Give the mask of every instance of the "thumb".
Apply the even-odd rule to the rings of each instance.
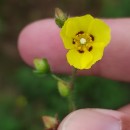
[[[130,126],[130,117],[125,113],[121,111],[125,110],[127,109],[123,109],[120,111],[109,110],[101,109],[81,109],[74,112],[73,112],[66,117],[61,123],[58,129],[59,130],[129,130]],[[130,108],[129,111],[130,113]]]

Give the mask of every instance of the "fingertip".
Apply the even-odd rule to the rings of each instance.
[[[50,28],[54,27],[51,25],[53,24],[53,20],[51,19],[45,19],[47,20],[43,20],[37,21],[26,26],[21,32],[18,39],[18,49],[22,58],[27,64],[32,65],[32,62],[33,58],[37,57],[41,57],[43,56],[40,51],[41,50],[45,48],[40,47],[44,44],[45,39],[44,40],[44,41],[42,41],[43,35],[46,39],[46,35],[50,29]],[[39,48],[40,48],[42,49],[39,50]]]
[[[65,62],[65,59],[61,60],[59,54],[62,53],[62,59],[64,54],[65,56],[65,51],[62,44],[59,34],[60,29],[56,26],[54,19],[44,19],[46,20],[41,20],[33,23],[25,27],[21,32],[18,39],[18,49],[21,56],[24,61],[28,64],[32,66],[33,59],[36,58],[44,58],[48,59],[48,61],[53,70],[55,70],[57,64],[55,63],[58,63],[58,60],[62,62],[62,61]]]
[[[120,108],[119,111],[130,115],[130,104],[127,104],[127,105]]]
[[[80,130],[78,129],[85,130],[105,130],[126,130],[130,127],[127,125],[129,121],[130,122],[123,113],[117,112],[119,111],[106,110],[98,109],[100,110],[92,109],[80,109],[82,110],[78,110],[74,112],[73,112],[66,117],[61,123],[58,129],[59,130]]]

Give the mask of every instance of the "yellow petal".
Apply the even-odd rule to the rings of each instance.
[[[75,49],[71,49],[73,50],[69,50],[69,52],[67,54],[67,60],[69,63],[71,65],[78,69],[81,69],[90,68],[93,61],[93,57],[91,53],[87,51],[83,52],[85,53],[80,53]]]
[[[102,59],[104,50],[104,47],[102,46],[93,46],[93,48],[91,52],[91,53],[93,56],[93,64],[101,59]]]
[[[111,34],[110,28],[106,23],[99,19],[95,19],[92,23],[90,29],[89,27],[89,31],[88,32],[94,36],[94,42],[100,42],[104,44],[105,47],[110,41],[111,37],[110,32]]]
[[[78,32],[82,31],[87,32],[91,24],[94,19],[91,15],[84,15],[86,16],[76,17],[69,18],[65,21],[64,25],[61,30],[61,36],[63,34],[70,37],[74,37]]]
[[[60,34],[62,38],[65,36],[67,36],[71,38],[74,38],[76,34],[80,31],[79,24],[79,17],[76,17],[72,18],[68,18],[65,22],[62,28],[61,27],[61,31]]]
[[[79,23],[81,23],[77,26],[80,26],[80,30],[85,32],[86,34],[88,32],[89,28],[90,28],[92,23],[93,23],[94,19],[91,15],[88,14],[80,17],[79,18]]]
[[[66,49],[70,49],[74,48],[73,39],[74,35],[72,38],[71,33],[67,34],[67,27],[68,29],[67,25],[68,26],[67,22],[68,24],[70,20],[68,19],[65,23],[63,27],[61,28],[60,35],[62,39],[64,46]],[[69,34],[70,34],[70,35],[69,36]]]
[[[77,17],[69,18],[66,20],[64,25],[61,30],[60,35],[63,41],[64,45],[66,49],[70,49],[74,48],[73,41],[72,43],[73,39],[77,33],[81,31],[86,32],[87,32],[90,26],[90,25],[94,19],[91,15],[84,15],[86,16]]]
[[[73,43],[73,38],[71,38],[65,35],[61,35],[64,46],[66,49],[73,49],[75,47]]]

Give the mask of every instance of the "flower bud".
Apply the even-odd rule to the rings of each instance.
[[[61,26],[63,26],[65,21],[66,21],[68,17],[66,13],[64,13],[61,9],[57,8],[55,10],[55,21],[57,25],[61,28],[63,27]]]
[[[49,116],[43,116],[42,118],[45,126],[47,130],[48,129],[53,129],[57,128],[58,124],[58,122],[57,118]]]
[[[35,72],[39,74],[46,74],[50,73],[50,67],[47,60],[45,59],[35,58],[33,62],[34,64],[35,70],[36,68]]]
[[[68,83],[62,81],[58,81],[58,88],[59,92],[62,97],[67,97],[69,95],[70,89]]]

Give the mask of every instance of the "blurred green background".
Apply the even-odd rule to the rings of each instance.
[[[46,114],[54,116],[58,112],[61,120],[68,112],[68,107],[65,99],[60,96],[57,90],[56,81],[50,77],[42,77],[37,76],[32,73],[32,69],[25,64],[20,57],[17,48],[17,40],[20,30],[29,23],[37,20],[54,16],[54,8],[59,7],[67,11],[71,16],[76,15],[82,15],[88,13],[90,13],[95,16],[102,17],[130,17],[130,0],[66,0],[5,0],[0,0],[0,130],[43,130],[43,124],[41,118],[42,115]],[[76,86],[75,93],[76,97],[75,100],[78,108],[93,107],[104,108],[117,109],[122,106],[130,102],[130,84],[127,83],[123,83],[102,78],[92,77],[79,77],[76,81]]]

